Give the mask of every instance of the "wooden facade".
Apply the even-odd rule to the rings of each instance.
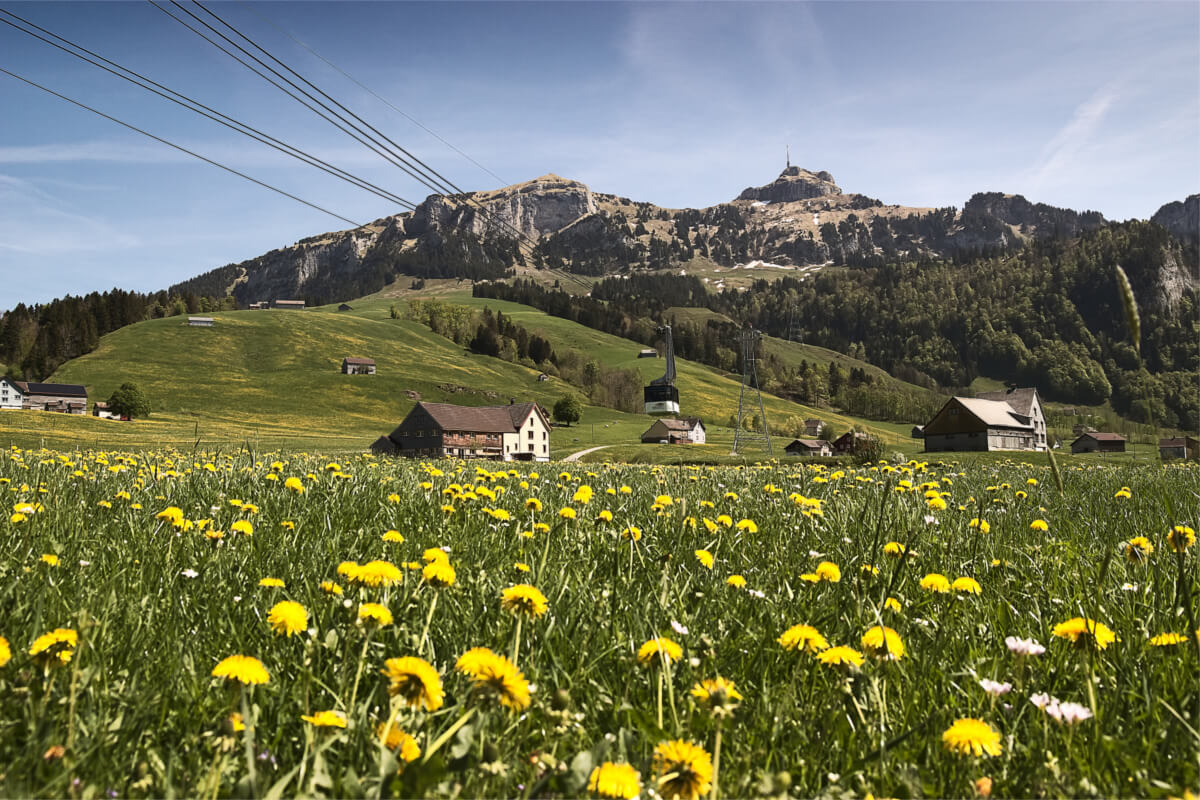
[[[507,406],[470,407],[447,404],[418,402],[396,429],[391,434],[379,438],[370,448],[376,453],[409,457],[548,461],[549,457],[549,433],[552,427],[548,416],[538,403],[512,403]]]
[[[1125,437],[1112,433],[1093,432],[1082,434],[1070,444],[1072,454],[1080,453],[1095,452],[1107,453],[1114,452],[1125,452],[1126,446],[1126,441]]]

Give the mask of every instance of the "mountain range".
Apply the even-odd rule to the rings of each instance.
[[[547,268],[590,277],[641,269],[662,270],[697,264],[728,268],[757,262],[785,270],[828,265],[871,266],[899,260],[950,258],[958,260],[1005,251],[1033,240],[1064,240],[1111,225],[1099,212],[1064,209],[1030,201],[1019,195],[979,192],[960,209],[889,205],[862,194],[843,192],[828,171],[815,172],[789,165],[772,183],[746,189],[730,202],[702,209],[669,209],[619,196],[594,192],[581,182],[551,175],[495,190],[427,198],[412,211],[383,218],[357,229],[320,234],[243,262],[224,266],[171,287],[171,293],[234,297],[239,305],[279,298],[304,298],[314,303],[347,300],[379,290],[399,276],[486,279],[533,274]],[[1200,217],[1200,194],[1162,207],[1152,218],[1194,249]],[[1164,277],[1168,301],[1195,279],[1195,269]]]

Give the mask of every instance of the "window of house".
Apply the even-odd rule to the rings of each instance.
[[[534,432],[532,429],[528,431],[528,439],[532,440],[534,437]]]
[[[542,438],[544,442],[547,439],[548,435],[546,431],[543,431],[543,433]]]

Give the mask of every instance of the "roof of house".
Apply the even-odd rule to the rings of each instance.
[[[664,418],[657,421],[663,423],[668,429],[673,430],[689,431],[693,430],[697,427],[703,427],[702,421],[698,418],[686,418],[682,419]]]
[[[1011,406],[1017,413],[1027,416],[1032,416],[1034,399],[1036,395],[1036,388],[1014,388],[1014,389],[977,393],[975,399],[998,401],[1004,402]]]
[[[376,364],[375,360],[370,358],[347,357],[343,360],[345,364],[354,365],[369,365],[373,366]]]
[[[188,319],[189,322],[214,322],[214,317],[197,316],[189,316]]]
[[[16,382],[25,393],[39,395],[72,396],[87,397],[86,389],[83,385],[24,382]]]
[[[1160,448],[1165,447],[1184,447],[1187,442],[1195,443],[1197,441],[1195,437],[1189,437],[1183,438],[1184,437],[1164,438],[1159,440],[1158,445]]]
[[[823,421],[813,418],[815,419],[805,419],[804,422],[806,426],[819,425]]]
[[[291,300],[277,299],[275,301],[276,305],[297,305],[301,306],[305,305],[305,300]]]
[[[1085,438],[1091,438],[1097,441],[1126,441],[1125,437],[1115,433],[1095,432],[1086,432],[1077,438],[1075,441]]]
[[[957,397],[955,399],[968,411],[985,424],[991,426],[1031,428],[1031,423],[1027,421],[1029,414],[1023,414],[1009,403],[1001,400]],[[1022,420],[1018,413],[1027,418]]]
[[[494,433],[509,433],[517,431],[522,422],[532,413],[536,413],[545,418],[544,413],[537,404],[532,402],[518,403],[502,406],[487,406],[473,407],[439,403],[419,402],[415,408],[422,408],[443,430]]]
[[[806,449],[811,449],[818,450],[826,447],[830,444],[826,441],[806,439],[795,439],[785,447],[785,451],[790,449],[802,447]]]

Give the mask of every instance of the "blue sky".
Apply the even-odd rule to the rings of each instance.
[[[1063,207],[1099,210],[1111,219],[1147,218],[1161,205],[1200,190],[1200,4],[1187,3],[298,3],[224,2],[211,8],[466,190],[494,188],[502,183],[325,65],[288,36],[299,39],[510,184],[551,172],[585,181],[592,189],[673,207],[710,206],[777,177],[790,144],[793,164],[831,171],[842,188],[906,206],[960,206],[976,191],[1006,191]],[[0,74],[0,308],[117,286],[146,292],[344,225]],[[42,3],[5,3],[16,14],[419,203],[430,191],[335,130],[147,3]],[[360,222],[401,210],[144,92],[9,28],[0,25],[0,66]]]

